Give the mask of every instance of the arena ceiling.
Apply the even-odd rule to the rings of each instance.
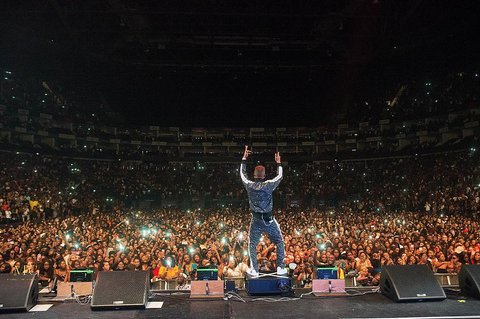
[[[272,125],[320,125],[331,119],[333,114],[344,111],[359,94],[381,90],[388,83],[423,72],[435,72],[477,63],[479,26],[479,1],[457,1],[441,5],[434,1],[409,0],[405,1],[368,0],[262,1],[153,1],[105,0],[63,1],[57,0],[31,1],[11,1],[0,10],[2,33],[0,37],[3,62],[27,72],[34,72],[60,80],[78,91],[99,92],[108,103],[134,121],[143,122],[150,121],[167,125],[216,125],[220,122],[227,126]]]

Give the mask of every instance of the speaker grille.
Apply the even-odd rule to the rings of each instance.
[[[93,308],[110,307],[145,307],[148,297],[149,277],[149,273],[144,271],[132,272],[126,271],[124,272],[99,272],[97,282],[94,290],[91,307]]]
[[[477,298],[480,298],[480,265],[463,265],[461,270],[459,274],[459,283],[461,290],[463,294]]]
[[[0,311],[5,310],[22,310],[26,311],[35,305],[38,297],[38,281],[36,275],[22,275],[0,274]]]
[[[442,288],[435,278],[431,270],[425,265],[408,265],[404,266],[387,266],[382,268],[381,285],[382,292],[394,300],[399,301],[442,300],[446,298],[445,294]]]

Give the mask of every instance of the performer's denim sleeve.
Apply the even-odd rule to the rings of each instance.
[[[266,183],[271,191],[273,192],[278,186],[283,178],[283,167],[279,164],[278,163],[277,175],[276,177],[270,180],[267,180]]]
[[[240,175],[243,185],[244,183],[245,188],[248,188],[248,185],[252,183],[254,183],[248,179],[246,169],[246,161],[244,160],[243,159],[240,168]]]

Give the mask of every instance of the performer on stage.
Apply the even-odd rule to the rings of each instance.
[[[283,177],[283,169],[281,165],[281,158],[278,152],[275,155],[275,159],[278,169],[277,176],[269,180],[265,180],[265,167],[260,165],[255,167],[254,174],[254,181],[248,180],[246,169],[246,161],[251,152],[246,145],[240,169],[240,177],[247,191],[249,199],[249,205],[252,212],[252,217],[250,225],[249,242],[249,251],[251,266],[247,273],[250,277],[254,277],[258,276],[258,265],[256,248],[263,232],[267,233],[272,242],[277,246],[277,275],[287,275],[284,262],[285,254],[285,247],[279,224],[273,216],[273,206],[272,193],[279,185]]]

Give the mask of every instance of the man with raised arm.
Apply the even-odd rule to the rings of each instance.
[[[267,233],[271,241],[276,245],[277,251],[277,275],[287,275],[284,262],[285,254],[285,247],[281,231],[278,223],[273,216],[273,205],[272,194],[279,184],[283,177],[283,169],[281,165],[281,158],[278,152],[275,155],[275,161],[278,169],[276,178],[265,180],[265,167],[260,165],[255,167],[254,174],[254,180],[249,180],[247,176],[246,165],[247,159],[251,152],[246,145],[240,169],[240,176],[243,184],[247,191],[249,199],[249,205],[252,212],[252,217],[250,225],[249,240],[249,251],[251,267],[246,273],[251,277],[258,277],[258,265],[256,248],[259,243],[262,233]]]

